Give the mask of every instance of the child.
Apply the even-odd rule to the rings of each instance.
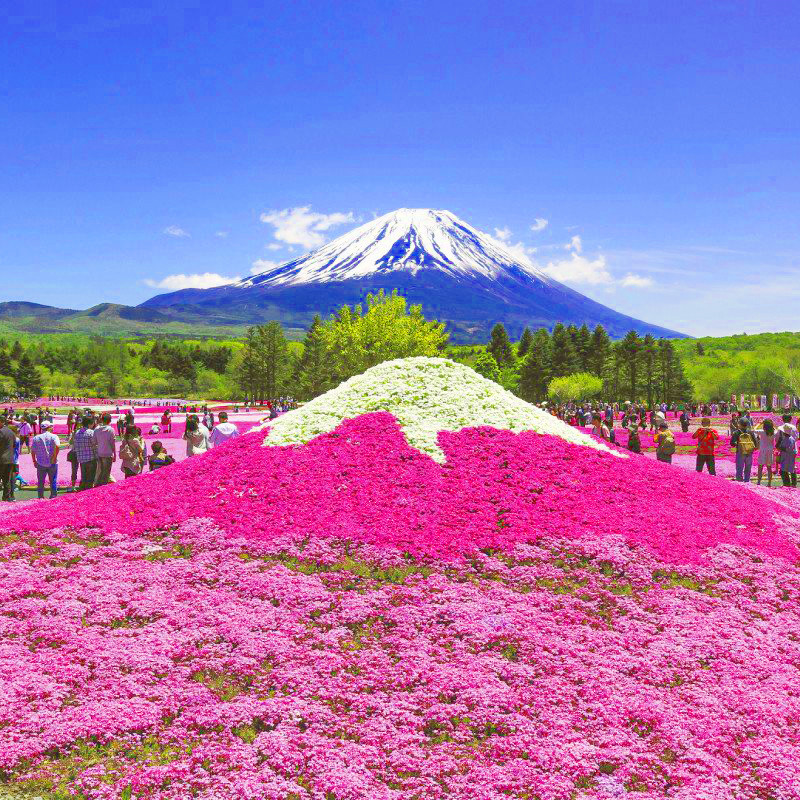
[[[779,463],[781,476],[784,487],[797,487],[796,463],[797,447],[797,437],[791,424],[785,423],[781,432],[780,440],[778,446],[780,453]]]

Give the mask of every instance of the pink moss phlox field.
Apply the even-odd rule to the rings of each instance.
[[[208,518],[233,536],[273,540],[289,537],[341,538],[404,551],[418,557],[456,558],[481,547],[504,547],[543,536],[589,537],[620,536],[672,563],[697,563],[709,547],[731,543],[793,560],[798,556],[795,543],[774,525],[775,506],[722,480],[689,474],[643,458],[621,459],[550,436],[482,428],[440,434],[439,441],[448,459],[444,467],[408,445],[392,415],[381,411],[344,422],[339,428],[300,447],[263,447],[260,435],[245,436],[199,458],[124,483],[53,501],[46,508],[34,507],[6,514],[0,530],[43,530],[80,523],[107,533],[137,534],[198,518]]]
[[[377,412],[345,422],[337,430],[298,447],[264,447],[262,434],[245,435],[210,453],[121,484],[8,512],[0,520],[0,782],[29,795],[87,798],[318,800],[579,800],[628,796],[642,800],[787,800],[800,796],[800,582],[797,502],[692,473],[642,458],[622,459],[549,436],[481,428],[440,434],[444,466],[409,447],[393,417]]]

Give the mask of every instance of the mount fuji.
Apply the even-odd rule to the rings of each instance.
[[[212,317],[218,322],[227,319],[249,322],[277,319],[286,325],[306,327],[316,312],[325,316],[345,304],[361,303],[368,292],[397,289],[410,303],[421,304],[426,315],[446,322],[455,342],[484,341],[495,322],[503,322],[514,338],[527,326],[552,328],[555,323],[603,325],[612,337],[621,337],[630,330],[674,338],[682,334],[623,315],[561,284],[536,267],[521,262],[496,239],[476,229],[446,210],[400,209],[366,223],[306,255],[231,284],[208,289],[187,289],[156,296],[141,305],[168,314]]]

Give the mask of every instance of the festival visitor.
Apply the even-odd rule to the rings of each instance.
[[[741,418],[738,422],[738,430],[736,430],[731,438],[731,448],[736,452],[736,481],[750,483],[750,477],[752,469],[752,462],[753,454],[757,446],[755,434],[748,429],[746,418]]]
[[[58,468],[57,459],[60,448],[60,438],[52,432],[53,423],[45,420],[42,423],[42,432],[34,437],[31,444],[31,451],[33,464],[37,472],[37,494],[39,499],[44,499],[44,491],[45,481],[49,480],[51,500],[57,496],[57,486]]]
[[[669,429],[668,424],[662,419],[658,424],[658,431],[653,440],[656,445],[656,454],[657,460],[666,463],[672,463],[672,456],[675,451],[675,442],[673,433]]]
[[[75,433],[69,438],[68,443],[69,449],[67,453],[67,460],[71,467],[71,487],[74,491],[77,481],[79,465],[76,452],[74,448],[74,439]]]
[[[31,453],[31,441],[32,427],[28,421],[27,417],[23,416],[22,421],[18,428],[18,433],[20,441],[20,446],[24,445],[28,448],[28,452]]]
[[[183,437],[186,442],[186,455],[190,456],[203,453],[208,450],[209,442],[209,433],[206,427],[200,424],[195,416],[192,416],[187,419],[186,430]]]
[[[629,428],[629,436],[627,446],[628,450],[634,453],[641,454],[641,442],[636,418],[634,416],[631,420]]]
[[[119,436],[123,436],[126,428],[125,416],[118,416],[116,425],[118,434]]]
[[[716,430],[711,428],[711,421],[709,417],[703,417],[701,421],[701,426],[692,434],[692,438],[697,440],[696,467],[696,472],[702,472],[705,465],[709,474],[715,475],[715,450],[716,444],[719,439],[719,435]]]
[[[73,446],[80,469],[80,482],[77,490],[81,491],[93,488],[97,469],[97,454],[93,427],[95,423],[93,417],[88,414],[81,421],[81,425],[78,431],[73,436]]]
[[[216,447],[228,440],[239,436],[239,431],[235,424],[228,422],[228,414],[225,412],[219,412],[218,423],[211,432],[209,442],[211,447]]]
[[[757,429],[755,432],[759,439],[757,484],[761,484],[763,472],[766,466],[768,481],[768,486],[772,486],[773,464],[776,438],[774,424],[771,419],[765,419],[760,430]]]
[[[797,487],[796,465],[797,447],[797,434],[794,426],[785,422],[776,443],[779,451],[779,465],[782,482],[784,487]]]
[[[76,416],[74,411],[69,411],[67,418],[67,434],[69,437],[72,433],[75,421]]]
[[[13,498],[14,460],[14,453],[16,440],[16,436],[9,426],[8,420],[4,417],[0,417],[0,486],[2,489],[2,501],[11,502]]]
[[[592,417],[592,428],[591,433],[608,441],[610,438],[610,432],[607,426],[603,424],[601,416],[595,413]]]
[[[136,425],[126,431],[124,439],[120,446],[119,454],[121,461],[121,467],[126,479],[141,473],[146,461],[146,446],[141,436],[141,430]]]
[[[162,429],[166,432],[171,432],[171,413],[169,409],[165,409],[161,417],[161,425]]]
[[[160,434],[161,430],[160,425],[159,427],[158,423],[153,423],[149,431],[150,436],[151,435],[156,435]]]
[[[791,433],[796,437],[798,436],[798,428],[792,424],[792,419],[791,414],[782,414],[782,420],[783,424],[781,430],[786,431],[787,424]]]
[[[687,433],[689,430],[689,416],[687,410],[683,409],[680,414],[679,418],[681,429],[683,433]]]
[[[729,424],[729,435],[732,439],[736,433],[739,429],[739,413],[733,410]]]
[[[160,441],[154,441],[151,445],[151,454],[148,459],[150,471],[154,471],[159,468],[173,464],[175,462],[174,458],[167,453]]]
[[[116,459],[116,443],[114,431],[111,425],[111,415],[106,413],[101,416],[101,425],[95,429],[94,435],[97,457],[97,469],[95,486],[107,485],[110,481],[112,464]]]

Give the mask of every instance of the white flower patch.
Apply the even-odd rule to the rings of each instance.
[[[410,445],[443,463],[446,459],[437,442],[439,431],[457,431],[470,427],[488,426],[515,432],[530,431],[558,436],[566,441],[625,457],[539,408],[526,402],[464,365],[443,358],[414,357],[385,362],[349,379],[336,388],[285,414],[261,428],[270,427],[265,445],[302,444],[321,434],[333,431],[342,421],[375,411],[387,411],[397,419]]]

